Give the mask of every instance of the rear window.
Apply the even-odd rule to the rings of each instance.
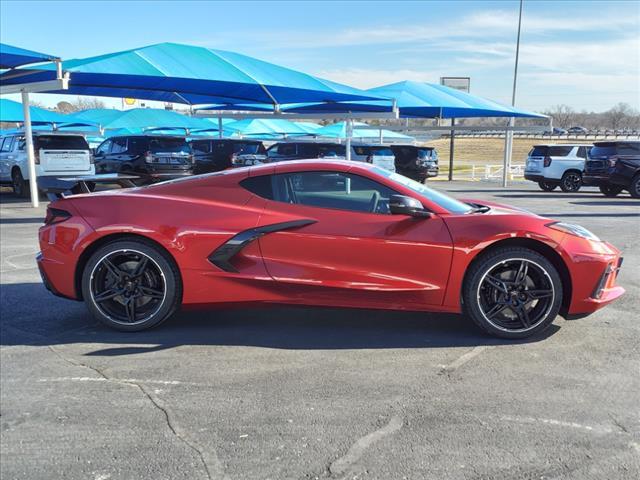
[[[266,154],[266,150],[261,142],[252,142],[250,143],[234,143],[234,153],[241,154]]]
[[[80,136],[54,135],[39,135],[34,138],[34,147],[37,151],[41,149],[48,150],[90,150],[89,146],[84,137]]]
[[[177,138],[163,138],[158,137],[150,139],[149,147],[151,152],[156,153],[156,152],[163,153],[190,153],[191,151],[190,147],[185,139]]]
[[[195,154],[206,154],[211,152],[210,143],[209,141],[192,141],[191,143],[193,150]]]
[[[394,156],[393,151],[388,147],[371,147],[369,148],[370,154],[369,152],[370,155],[379,156]]]
[[[346,152],[344,145],[318,145],[318,158],[326,158],[337,157],[339,156],[344,157]]]
[[[532,156],[554,156],[558,157],[567,156],[573,150],[574,146],[535,146],[531,151],[529,155]]]
[[[635,142],[631,143],[615,142],[603,142],[595,145],[591,149],[589,153],[589,157],[597,157],[619,155],[640,155],[640,143]]]

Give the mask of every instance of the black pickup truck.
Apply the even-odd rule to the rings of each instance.
[[[583,176],[583,185],[598,186],[604,195],[614,197],[626,189],[635,198],[640,198],[640,141],[608,141],[604,142],[595,142],[588,155]]]

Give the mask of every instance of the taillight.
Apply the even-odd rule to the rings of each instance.
[[[45,225],[50,225],[60,223],[68,219],[72,216],[68,211],[56,208],[48,207],[47,210],[44,222]]]
[[[548,167],[550,166],[552,161],[551,157],[547,156],[544,157],[544,161],[543,163],[544,167]]]
[[[147,163],[153,163],[153,156],[151,152],[150,151],[146,151],[148,152],[145,152],[145,156],[144,156],[146,164]]]

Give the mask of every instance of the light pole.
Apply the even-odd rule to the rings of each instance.
[[[505,145],[503,165],[503,173],[502,186],[507,188],[508,173],[510,169],[512,152],[513,135],[514,117],[510,117],[507,131],[505,133]],[[520,0],[516,49],[512,96],[512,106],[515,106],[517,79],[520,43],[521,25],[522,20],[523,0]]]

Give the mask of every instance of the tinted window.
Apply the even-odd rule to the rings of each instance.
[[[109,153],[111,146],[112,142],[111,140],[107,140],[100,145],[97,150],[97,153],[105,155]]]
[[[297,155],[302,158],[316,158],[317,156],[317,148],[315,145],[309,144],[299,144],[298,147],[297,151]]]
[[[619,155],[640,155],[640,143],[622,143],[618,145],[617,151]]]
[[[70,149],[79,150],[90,150],[89,146],[84,137],[80,136],[54,135],[39,135],[34,137],[34,146],[35,150],[45,149],[46,150],[66,150]]]
[[[112,143],[111,154],[119,154],[123,153],[127,151],[127,139],[125,138],[117,138],[112,140]]]
[[[588,156],[593,157],[612,156],[616,154],[616,143],[601,143],[595,145],[591,149]]]
[[[296,145],[294,144],[282,144],[278,145],[277,150],[278,155],[289,156],[295,155],[296,153]]]
[[[250,177],[240,182],[240,185],[251,192],[263,198],[269,199],[273,199],[272,176],[270,175],[262,175],[264,176]]]
[[[380,168],[374,167],[375,172],[392,180],[393,181],[406,187],[417,193],[418,195],[435,203],[447,210],[453,213],[468,213],[471,209],[470,205],[459,201],[449,196],[399,174]]]
[[[181,138],[161,137],[154,137],[150,139],[149,146],[149,150],[154,153],[191,153],[190,146],[189,146],[185,139]]]
[[[318,150],[317,154],[318,158],[344,157],[346,153],[345,145],[338,145],[326,144],[324,145],[318,145]]]
[[[529,155],[532,156],[555,156],[560,157],[567,156],[573,150],[574,146],[535,146]]]
[[[312,171],[278,175],[274,175],[274,200],[321,208],[347,210],[356,212],[389,214],[389,197],[397,192],[375,181],[360,176],[342,172],[320,171]]]
[[[581,158],[586,158],[587,154],[587,152],[586,147],[579,147],[577,152],[577,156]]]
[[[191,144],[194,154],[198,155],[199,154],[206,154],[211,152],[211,145],[209,141],[192,141]]]
[[[234,143],[234,153],[249,155],[250,154],[265,154],[265,149],[262,143]]]
[[[433,155],[434,157],[434,150],[432,149],[422,149],[422,148],[417,150],[417,157],[420,159],[428,159],[432,158]]]
[[[127,149],[129,154],[138,155],[143,154],[147,151],[148,147],[148,143],[146,138],[134,137],[128,139],[128,145]]]

